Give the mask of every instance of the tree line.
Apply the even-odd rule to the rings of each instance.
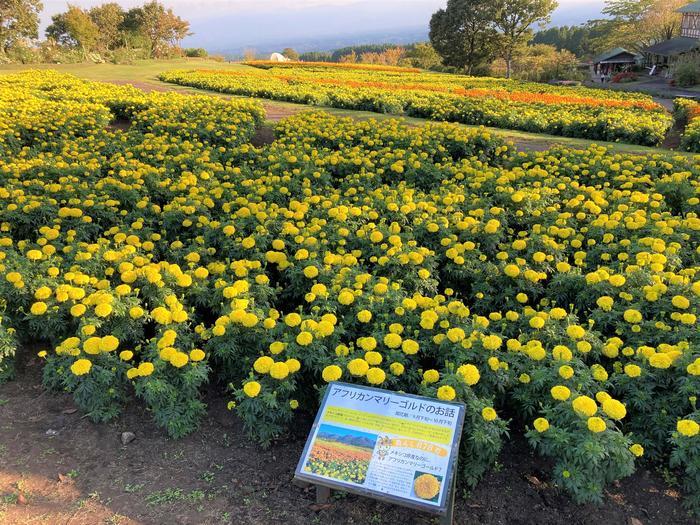
[[[172,10],[155,0],[149,1],[140,6],[125,10],[116,2],[105,3],[88,9],[69,4],[66,11],[52,16],[51,23],[45,31],[46,40],[33,47],[29,42],[39,38],[39,20],[43,5],[40,0],[0,0],[0,58],[23,60],[23,54],[32,51],[41,55],[62,52],[66,57],[73,53],[83,60],[92,54],[107,55],[121,52],[131,53],[136,58],[160,58],[180,53],[180,44],[185,37],[191,34],[189,22],[176,15]]]

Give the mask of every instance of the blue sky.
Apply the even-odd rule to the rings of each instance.
[[[323,46],[322,42],[342,41],[341,36],[384,34],[386,38],[413,30],[425,30],[431,14],[446,4],[446,0],[161,0],[165,5],[190,22],[194,35],[188,38],[184,45],[195,46],[204,46],[214,50],[222,50],[249,47],[267,48],[286,43],[298,45],[303,42],[317,41],[317,45],[309,43],[306,47]],[[561,24],[580,23],[590,18],[597,16],[604,0],[560,0],[560,8],[555,12],[554,23]],[[44,0],[43,28],[49,23],[51,15],[66,9],[67,0]],[[70,0],[72,4],[87,8],[109,0]],[[141,4],[144,0],[116,0],[126,8]]]

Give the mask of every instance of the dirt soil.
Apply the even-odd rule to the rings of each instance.
[[[303,417],[294,431],[265,451],[250,443],[237,418],[226,409],[227,399],[211,395],[207,400],[209,412],[199,431],[181,440],[170,440],[152,422],[146,410],[134,402],[118,420],[109,424],[93,424],[75,409],[69,395],[55,395],[42,390],[39,365],[33,362],[13,382],[0,386],[0,524],[91,525],[230,524],[240,525],[373,524],[437,524],[435,517],[355,496],[336,492],[330,504],[316,505],[314,491],[290,483],[312,419]],[[458,495],[455,524],[506,524],[571,525],[584,524],[665,525],[688,525],[693,522],[682,509],[678,491],[665,485],[657,475],[643,470],[608,489],[603,504],[578,506],[549,483],[549,466],[531,454],[522,438],[515,438],[505,449],[497,466],[470,495]],[[123,446],[122,432],[134,432],[135,440]]]

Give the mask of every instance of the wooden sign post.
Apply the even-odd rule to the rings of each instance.
[[[295,481],[315,484],[317,503],[327,503],[333,488],[439,515],[443,524],[452,524],[457,473],[456,469],[465,411],[463,404],[344,383],[334,382],[328,386],[295,473]]]

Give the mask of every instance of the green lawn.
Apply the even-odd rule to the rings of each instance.
[[[215,96],[230,97],[219,93],[169,84],[159,81],[157,77],[159,73],[174,69],[202,68],[221,69],[245,69],[249,67],[241,64],[220,62],[207,59],[179,58],[180,59],[138,61],[130,65],[120,64],[52,64],[30,65],[0,65],[0,75],[30,69],[52,69],[90,80],[119,83],[135,83],[138,87],[164,89],[185,93],[207,93]],[[521,149],[546,149],[555,145],[564,145],[569,147],[582,149],[594,144],[609,146],[615,151],[640,154],[663,153],[688,154],[683,152],[675,152],[671,150],[616,143],[578,139],[495,128],[486,128],[494,134],[514,143]],[[396,118],[396,116],[363,111],[344,110],[324,107],[320,108],[336,115],[364,119],[374,118],[379,119]],[[304,105],[276,101],[264,100],[267,110],[297,110],[309,107]],[[424,119],[406,118],[409,123],[419,125],[428,121]],[[470,128],[478,127],[463,125]]]

